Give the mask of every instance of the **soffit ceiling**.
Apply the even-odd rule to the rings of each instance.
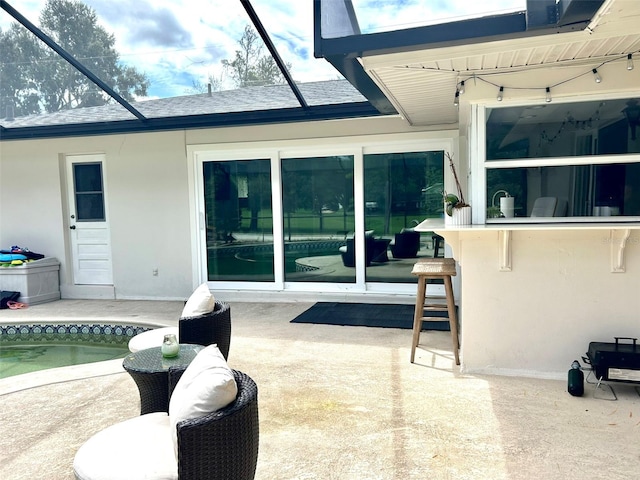
[[[545,66],[572,66],[581,65],[585,68],[591,68],[611,59],[624,58],[627,54],[640,52],[640,0],[609,0],[596,14],[587,30],[574,32],[450,47],[416,50],[409,52],[363,56],[362,61],[365,70],[387,96],[397,110],[411,125],[420,126],[458,124],[458,109],[453,103],[458,81],[482,75],[511,72]],[[637,54],[636,64],[640,59]]]

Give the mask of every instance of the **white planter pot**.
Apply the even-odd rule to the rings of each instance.
[[[450,216],[445,213],[445,225],[457,226],[466,225],[471,225],[472,221],[471,212],[471,207],[469,206],[458,208],[452,208],[452,216]]]
[[[500,198],[500,210],[504,218],[514,218],[514,197],[510,196]]]

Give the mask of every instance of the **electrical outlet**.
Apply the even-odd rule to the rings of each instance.
[[[158,269],[156,268],[155,267],[152,271],[153,276],[158,276]]]

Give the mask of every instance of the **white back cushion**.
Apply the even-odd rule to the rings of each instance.
[[[554,212],[556,207],[557,199],[556,197],[540,197],[535,200],[530,217],[550,217],[554,216]]]
[[[215,299],[208,287],[207,283],[203,283],[195,290],[187,301],[182,312],[182,317],[192,317],[207,314],[213,311],[215,304]]]
[[[177,432],[176,425],[182,420],[197,418],[216,411],[228,405],[234,401],[237,395],[237,385],[232,371],[227,364],[222,354],[216,345],[210,345],[200,351],[185,371],[176,386],[172,394],[169,406],[169,416],[175,451],[177,456]]]

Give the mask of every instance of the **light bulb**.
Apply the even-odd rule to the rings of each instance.
[[[502,101],[503,99],[504,86],[503,88],[502,85],[499,89],[499,92],[497,96],[497,101]]]
[[[627,70],[633,70],[634,66],[632,55],[633,54],[628,54],[627,57]]]
[[[460,93],[459,90],[456,90],[454,100],[454,106],[456,106],[456,108],[459,104],[459,97]]]
[[[602,79],[599,74],[597,70],[597,69],[593,68],[592,71],[594,75],[594,79],[596,83],[601,83]]]
[[[464,94],[465,90],[465,81],[461,81],[460,84],[459,91],[458,89],[460,95]]]
[[[552,100],[550,89],[550,87],[546,87],[546,97],[545,99],[547,103],[550,103]]]

